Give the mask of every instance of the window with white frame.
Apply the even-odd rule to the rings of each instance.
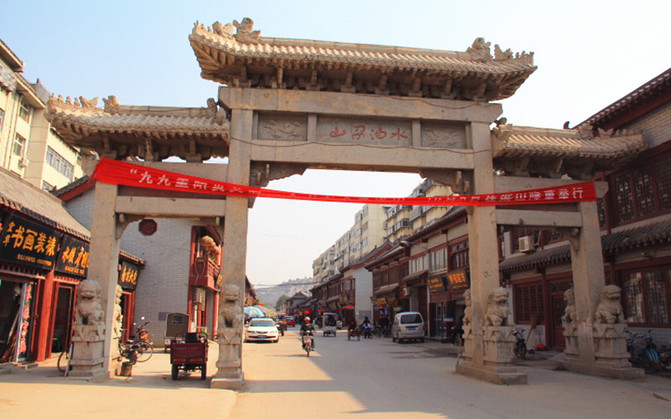
[[[26,145],[26,139],[21,136],[22,135],[16,134],[14,140],[13,149],[13,154],[21,158],[25,157],[24,156],[25,149]]]
[[[20,99],[20,106],[18,115],[26,122],[30,122],[30,120],[32,109],[30,105],[25,102],[26,101],[22,99],[21,101]]]
[[[74,166],[63,157],[50,147],[47,147],[46,162],[52,167],[69,179],[73,181]]]

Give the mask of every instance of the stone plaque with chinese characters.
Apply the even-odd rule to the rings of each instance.
[[[386,120],[382,119],[378,120],[349,118],[333,118],[323,117],[319,119],[317,130],[317,141],[329,143],[364,144],[390,146],[410,146],[412,143],[412,134],[411,123],[408,121]]]
[[[466,139],[465,126],[458,124],[432,123],[424,122],[422,125],[422,141],[421,143],[423,147],[438,148],[447,148],[466,149]]]

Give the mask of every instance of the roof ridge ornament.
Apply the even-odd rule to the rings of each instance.
[[[197,21],[194,25],[194,31],[198,29],[203,30],[218,35],[223,38],[236,41],[240,43],[257,44],[261,43],[261,30],[253,30],[254,24],[253,20],[247,17],[244,17],[241,23],[234,19],[232,23],[225,24],[225,25],[218,21],[214,22],[211,27],[206,27]],[[234,28],[238,31],[234,34]]]
[[[487,62],[492,60],[493,58],[490,51],[491,42],[486,42],[483,37],[477,37],[472,44],[466,51],[471,57],[474,61],[483,62]]]

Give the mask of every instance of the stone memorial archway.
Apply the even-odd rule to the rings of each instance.
[[[269,181],[315,168],[414,172],[448,185],[460,195],[506,193],[530,189],[565,186],[591,179],[593,172],[611,168],[644,148],[640,136],[594,133],[575,130],[534,130],[514,127],[499,119],[502,105],[490,102],[511,96],[535,69],[532,54],[503,51],[479,38],[464,52],[455,52],[261,37],[248,18],[225,25],[216,22],[209,28],[197,23],[189,38],[205,78],[222,84],[217,100],[209,100],[207,108],[188,110],[173,108],[123,107],[110,97],[103,111],[83,99],[80,104],[54,99],[48,103],[51,122],[67,142],[113,158],[140,156],[152,167],[165,168],[159,161],[175,154],[189,163],[165,169],[196,176],[192,167],[201,169],[203,177],[246,187],[264,187]],[[631,376],[630,368],[622,362],[618,325],[602,331],[608,342],[595,340],[594,314],[605,279],[601,265],[588,262],[602,257],[595,201],[528,208],[473,206],[468,211],[471,279],[469,319],[464,360],[456,371],[499,383],[524,383],[527,377],[512,366],[512,325],[499,279],[497,226],[515,225],[546,226],[567,231],[571,238],[576,310],[575,335],[579,351],[568,366],[585,372],[619,376]],[[219,357],[212,387],[239,389],[245,381],[241,361],[241,314],[245,275],[248,211],[254,200],[245,196],[197,197],[153,192],[141,198],[130,188],[97,183],[95,221],[92,231],[90,278],[102,283],[106,314],[111,312],[116,276],[110,256],[118,253],[118,236],[128,217],[158,216],[151,210],[158,205],[167,212],[158,215],[208,217],[223,225],[224,259],[218,334]],[[108,352],[82,354],[82,375],[106,370]],[[200,162],[210,156],[228,157],[228,164],[205,168]],[[110,318],[99,335],[110,349]],[[157,115],[175,118],[171,125]]]

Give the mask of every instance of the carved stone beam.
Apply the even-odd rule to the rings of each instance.
[[[589,181],[593,178],[594,166],[594,162],[585,162],[581,164],[575,164],[567,165],[566,172],[571,178],[576,179]]]
[[[389,93],[389,89],[387,87],[388,79],[388,75],[386,74],[382,74],[379,81],[378,85],[375,90],[375,93],[385,95]]]
[[[422,95],[421,87],[422,83],[422,78],[418,76],[416,76],[416,77],[413,81],[412,87],[410,93],[409,91],[409,96],[414,97],[421,97]]]
[[[355,92],[355,88],[353,85],[353,73],[352,71],[348,71],[346,77],[344,85],[341,89],[342,92],[351,93]]]
[[[154,161],[153,148],[153,144],[151,138],[146,138],[144,144],[144,148],[143,152],[145,161]]]
[[[126,228],[129,224],[133,222],[142,220],[144,217],[143,215],[121,214],[117,214],[117,220],[115,234],[117,240],[120,240]]]
[[[185,160],[190,163],[197,163],[202,162],[202,155],[198,151],[197,143],[196,138],[192,137],[189,140],[189,149],[185,156]]]
[[[264,187],[268,185],[269,181],[280,179],[296,174],[302,175],[308,167],[305,165],[274,163],[273,164],[262,162],[252,162],[250,168],[250,186],[260,187]]]
[[[566,236],[568,240],[576,252],[580,250],[580,242],[579,238],[580,232],[580,228],[576,227],[560,227],[555,229],[560,233]]]
[[[472,171],[451,170],[429,169],[420,170],[420,176],[431,179],[441,184],[449,186],[453,192],[462,195],[467,195],[472,193],[473,175]]]

